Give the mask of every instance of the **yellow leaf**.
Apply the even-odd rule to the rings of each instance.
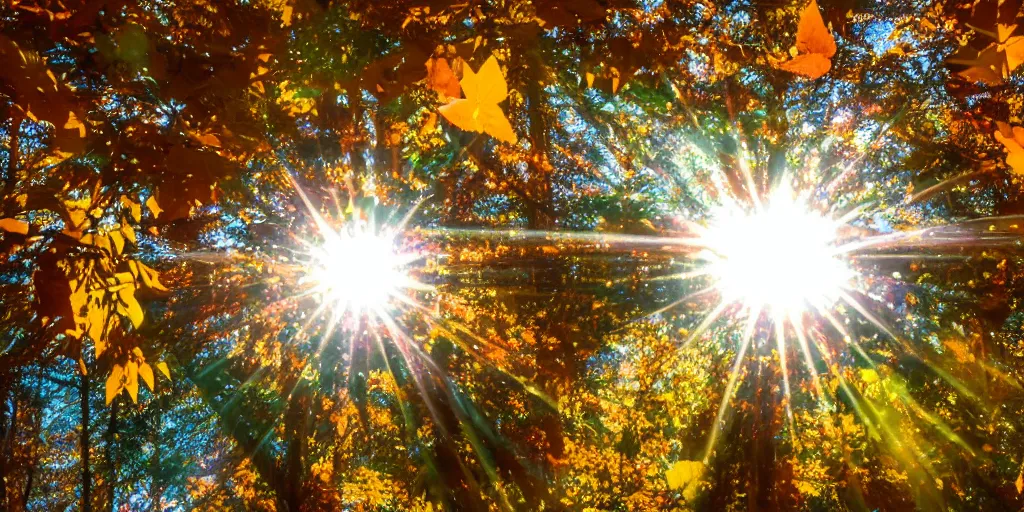
[[[293,12],[293,6],[286,4],[281,7],[280,13],[281,13],[282,26],[286,27],[290,25],[291,23]]]
[[[453,124],[463,130],[489,134],[499,140],[510,143],[516,143],[517,137],[508,119],[498,104],[506,99],[508,95],[507,83],[495,58],[492,55],[476,73],[466,66],[461,83],[465,98],[455,100],[439,109],[440,113]]]
[[[126,377],[124,387],[127,390],[133,401],[137,403],[138,393],[138,376],[139,368],[137,363],[133,361],[129,361],[126,366],[126,371],[125,369]]]
[[[1024,36],[1017,36],[1015,37],[1010,37],[1002,47],[1004,51],[1007,64],[1007,72],[1011,73],[1024,62]]]
[[[158,218],[160,214],[163,210],[159,206],[157,202],[153,196],[151,196],[146,200],[145,204],[150,211],[154,218]]]
[[[1015,483],[1015,486],[1019,494],[1024,494],[1024,470],[1019,475]]]
[[[135,222],[141,222],[141,205],[138,203],[133,201],[123,194],[120,198],[121,205],[128,208],[132,217]]]
[[[798,55],[793,58],[778,65],[782,69],[812,79],[819,78],[828,72],[831,66],[831,59],[837,51],[835,40],[825,24],[816,1],[812,0],[801,13],[797,33],[796,48]]]
[[[591,72],[587,72],[585,75],[586,80],[588,89],[589,88],[591,88],[595,79],[595,75]]]
[[[78,129],[79,133],[79,137],[85,137],[86,133],[86,128],[84,124],[79,120],[73,112],[69,112],[69,116],[67,121],[64,126],[65,129]]]
[[[105,341],[103,338],[103,332],[106,325],[108,315],[106,310],[101,306],[90,307],[87,315],[88,333],[96,344],[96,355],[98,358],[105,348]]]
[[[1006,161],[1011,168],[1012,172],[1019,175],[1024,175],[1024,128],[1019,126],[1011,127],[1005,123],[1001,122],[996,123],[999,128],[994,134],[995,139],[1003,144],[1007,154]]]
[[[151,391],[155,390],[154,389],[154,376],[153,371],[151,367],[148,363],[140,363],[138,370],[139,375]]]
[[[123,252],[124,244],[124,238],[122,234],[118,231],[110,231],[107,235],[113,243],[114,248],[116,249],[115,255],[119,255]]]
[[[127,240],[136,245],[137,241],[136,234],[134,228],[131,226],[126,224],[121,226],[121,232]]]
[[[83,231],[87,226],[87,214],[84,208],[74,208],[69,206],[67,212],[70,223],[70,228],[77,231]]]
[[[108,252],[112,252],[110,236],[104,235],[96,235],[92,240],[95,246],[105,250]]]
[[[423,125],[419,130],[419,134],[421,137],[427,135],[431,133],[436,129],[437,120],[437,116],[434,112],[430,112],[425,116]]]
[[[698,481],[702,475],[705,468],[703,463],[699,461],[692,461],[685,460],[674,463],[666,473],[666,478],[669,488],[673,490],[678,490]]]
[[[141,306],[134,296],[135,286],[129,286],[119,290],[119,294],[120,300],[123,306],[123,314],[129,318],[135,328],[139,327],[143,320],[143,312]]]
[[[128,263],[132,274],[142,281],[144,285],[151,289],[161,291],[169,291],[159,280],[159,272],[138,261],[133,260]]]
[[[19,220],[11,218],[0,219],[0,229],[7,232],[16,233],[24,235],[28,235],[29,224]]]
[[[158,362],[156,365],[158,370],[169,380],[171,379],[171,377],[168,366],[165,362]]]
[[[106,403],[109,405],[113,398],[119,393],[123,386],[122,379],[124,374],[121,365],[115,364],[111,373],[106,381],[105,389]]]
[[[861,380],[866,384],[871,384],[876,382],[879,380],[879,376],[876,370],[872,369],[861,369],[860,372]]]

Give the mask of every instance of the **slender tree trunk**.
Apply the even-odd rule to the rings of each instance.
[[[154,449],[150,462],[150,472],[151,484],[149,492],[151,503],[151,512],[160,512],[163,490],[163,481],[160,469],[160,464],[163,457],[160,440],[161,436],[163,412],[167,406],[166,393],[160,397],[160,405],[157,410],[155,418],[155,425],[153,426],[151,439]]]
[[[286,415],[286,427],[289,440],[285,461],[286,473],[286,494],[284,499],[288,512],[297,512],[301,507],[302,499],[303,460],[306,443],[306,428],[309,397],[307,386],[299,381],[289,403]]]
[[[9,438],[14,429],[13,412],[9,415],[8,408],[8,396],[9,392],[8,379],[8,375],[0,375],[0,444],[0,478],[0,509],[8,510],[7,475],[7,470],[10,466],[10,455],[8,447],[10,445]]]
[[[38,464],[39,459],[39,455],[34,455],[31,465],[29,466],[25,484],[22,496],[22,510],[27,510],[31,495],[32,489],[34,485],[34,480],[35,470]]]
[[[7,201],[8,196],[12,195],[18,178],[18,171],[20,163],[20,130],[24,118],[16,114],[11,118],[9,132],[9,153],[7,171],[2,194],[0,198],[4,205],[3,217],[7,217],[15,212],[7,211],[15,202]]]
[[[81,476],[82,480],[81,503],[80,509],[84,512],[91,512],[91,487],[92,481],[90,466],[90,439],[89,420],[90,416],[89,397],[89,376],[83,373],[80,376],[81,431],[80,436],[80,454],[82,471]]]
[[[117,418],[119,410],[119,400],[115,399],[111,404],[107,429],[105,436],[105,463],[108,473],[107,485],[105,503],[107,510],[112,512],[114,508],[115,494],[117,482],[117,472],[115,446],[117,430]]]

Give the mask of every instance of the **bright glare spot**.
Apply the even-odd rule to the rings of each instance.
[[[377,232],[360,222],[355,222],[338,232],[328,232],[322,244],[311,249],[308,279],[314,283],[314,291],[321,295],[325,303],[330,303],[338,313],[349,311],[356,313],[379,310],[387,306],[393,297],[416,284],[407,271],[407,266],[420,257],[416,254],[399,252],[394,234],[384,230]]]
[[[705,250],[701,256],[710,264],[709,270],[724,301],[741,303],[756,309],[771,309],[778,313],[792,313],[805,310],[810,305],[819,306],[832,304],[853,276],[853,272],[841,256],[836,253],[835,244],[839,223],[809,208],[805,201],[796,197],[787,186],[775,191],[765,204],[751,212],[734,209],[725,209],[715,216],[702,238]]]

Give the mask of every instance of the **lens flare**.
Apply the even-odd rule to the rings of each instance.
[[[750,212],[737,208],[723,208],[716,214],[701,239],[704,250],[697,256],[708,264],[707,272],[715,281],[723,302],[744,304],[750,309],[769,310],[777,314],[794,314],[810,306],[827,307],[839,299],[840,292],[854,276],[854,272],[836,250],[836,242],[841,224],[823,213],[813,210],[804,197],[797,197],[789,187],[780,187],[769,197],[767,202]]]
[[[358,219],[337,231],[327,231],[321,244],[311,246],[306,279],[313,287],[312,291],[318,295],[338,313],[347,311],[357,314],[386,309],[390,301],[405,290],[418,287],[408,272],[408,266],[422,256],[414,252],[404,252],[399,248],[395,233],[386,228],[378,230],[364,221]]]

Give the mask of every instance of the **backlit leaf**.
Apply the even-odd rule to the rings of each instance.
[[[798,28],[796,44],[797,55],[791,59],[778,65],[781,69],[813,79],[819,78],[827,73],[831,66],[831,59],[837,50],[834,38],[825,24],[816,0],[812,0],[801,13]]]
[[[488,134],[504,142],[515,143],[518,139],[510,123],[498,103],[505,100],[508,95],[507,84],[496,59],[492,56],[484,63],[477,74],[467,67],[461,84],[466,99],[457,99],[439,109],[441,114],[453,124],[464,130]]]
[[[168,365],[164,362],[158,362],[156,365],[157,369],[168,379],[170,380],[171,378]]]
[[[125,367],[125,379],[124,388],[127,390],[133,401],[137,403],[138,399],[138,390],[139,382],[138,378],[139,370],[139,365],[133,361],[129,361]]]
[[[29,224],[19,220],[11,218],[0,219],[0,229],[7,232],[16,233],[24,235],[27,235],[29,230]]]
[[[138,374],[151,391],[155,390],[154,389],[154,376],[153,371],[151,367],[148,363],[142,362],[138,367]]]
[[[110,375],[107,378],[105,386],[105,401],[108,406],[115,396],[119,393],[123,386],[124,369],[121,365],[115,364]]]

